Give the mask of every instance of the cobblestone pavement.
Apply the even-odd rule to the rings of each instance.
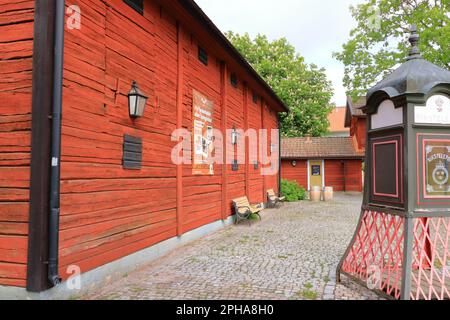
[[[335,285],[335,269],[353,234],[358,218],[362,200],[361,195],[338,194],[332,203],[313,203],[309,202],[287,203],[278,209],[264,210],[262,222],[254,222],[250,228],[246,222],[238,226],[232,226],[175,250],[166,256],[83,298],[86,299],[248,299],[252,300],[265,299],[275,300],[280,299],[379,299],[376,295],[345,278],[341,284]]]

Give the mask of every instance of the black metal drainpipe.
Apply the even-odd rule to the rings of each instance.
[[[56,0],[55,29],[54,60],[54,77],[53,90],[52,123],[51,162],[50,193],[50,206],[49,229],[49,254],[48,277],[51,284],[55,287],[62,282],[58,271],[59,245],[59,229],[60,207],[60,178],[61,134],[62,96],[63,74],[64,35],[65,11],[65,0]]]
[[[278,180],[279,194],[280,198],[282,195],[281,186],[282,172],[281,165],[282,167],[281,148],[282,135],[281,124],[281,118],[279,114],[278,113],[277,119],[278,123],[279,135],[279,165]]]

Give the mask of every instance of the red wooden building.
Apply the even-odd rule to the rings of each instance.
[[[347,100],[345,120],[345,127],[350,129],[350,135],[354,140],[354,144],[356,149],[363,152],[365,151],[366,143],[366,116],[362,110],[363,107],[366,106],[366,97],[360,96],[355,103],[350,96]]]
[[[281,147],[282,162],[281,171],[282,178],[296,182],[309,191],[313,186],[326,187],[333,187],[335,191],[348,191],[363,192],[363,175],[362,168],[365,155],[366,133],[366,117],[360,108],[366,105],[365,97],[361,97],[355,102],[348,96],[346,108],[336,108],[329,116],[330,125],[329,136],[316,138],[297,138],[283,139]],[[344,132],[346,127],[350,134]]]
[[[170,138],[177,127],[193,131],[194,116],[193,103],[195,91],[211,107],[211,126],[217,129],[278,129],[278,112],[287,112],[286,107],[192,0],[103,0],[70,0],[61,8],[62,0],[0,0],[0,286],[26,287],[28,291],[39,292],[47,290],[58,274],[65,280],[68,266],[75,265],[84,273],[188,232],[229,218],[232,214],[231,199],[246,195],[254,202],[265,202],[267,188],[278,190],[278,175],[261,176],[265,164],[246,161],[245,165],[216,164],[205,174],[193,174],[193,164],[176,165],[171,160],[172,149],[178,142]],[[141,118],[130,118],[128,93],[134,80],[148,97],[146,110]],[[54,233],[60,238],[55,252]],[[58,270],[48,270],[48,264],[59,266]],[[237,146],[226,144],[227,151]],[[60,159],[57,151],[60,137]],[[276,141],[269,141],[267,146],[275,145]]]
[[[282,163],[281,170],[282,178],[288,180],[295,181],[301,186],[308,190],[315,186],[322,188],[327,187],[333,187],[335,191],[351,191],[362,192],[363,185],[362,178],[362,165],[364,157],[364,153],[357,150],[354,145],[352,137],[323,137],[313,138],[307,137],[305,138],[283,138],[281,147]]]

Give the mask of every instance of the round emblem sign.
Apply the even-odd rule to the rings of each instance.
[[[435,169],[433,171],[432,176],[433,180],[437,185],[442,186],[446,184],[448,182],[449,178],[449,173],[447,169],[443,163],[441,162],[437,164]]]

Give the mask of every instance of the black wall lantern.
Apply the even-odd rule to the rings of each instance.
[[[131,90],[128,95],[129,107],[129,113],[131,118],[138,118],[143,116],[148,98],[138,87],[136,81],[133,81]]]
[[[292,161],[292,166],[295,167],[297,166],[297,161],[293,160],[295,161]]]

